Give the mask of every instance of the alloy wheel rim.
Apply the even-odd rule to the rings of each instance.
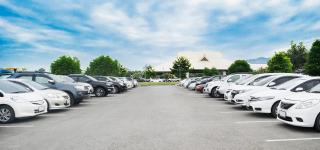
[[[8,122],[6,121],[10,120],[11,116],[11,114],[10,110],[6,108],[2,108],[1,110],[0,108],[0,121],[3,122]]]
[[[100,96],[102,96],[104,94],[104,90],[102,89],[98,89],[97,91],[97,95]]]

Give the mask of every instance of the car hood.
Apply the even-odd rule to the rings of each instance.
[[[31,92],[27,93],[18,93],[10,94],[6,94],[7,97],[11,98],[18,99],[26,101],[34,101],[43,100],[43,96],[37,92]]]
[[[43,95],[53,94],[54,95],[68,95],[64,92],[59,90],[51,89],[48,89],[44,90],[39,90],[39,92]]]
[[[320,99],[320,94],[311,93],[305,92],[296,92],[298,93],[294,93],[286,96],[285,98],[286,100],[295,101],[304,101],[312,99]]]
[[[285,95],[290,92],[286,90],[281,90],[269,89],[265,89],[265,90],[257,92],[251,95],[253,97],[261,97],[274,96]]]
[[[233,87],[232,85],[230,89],[235,90],[245,90],[258,89],[262,87],[258,86],[255,86],[241,85],[233,85]]]

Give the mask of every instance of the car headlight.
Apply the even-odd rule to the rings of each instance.
[[[81,85],[78,85],[74,87],[77,89],[75,90],[80,91],[85,91],[85,87]]]
[[[267,100],[271,100],[275,98],[275,96],[267,96],[263,97],[257,97],[256,100],[261,101]]]
[[[299,109],[304,109],[309,108],[315,106],[320,103],[320,100],[318,99],[310,99],[312,100],[308,100],[301,103],[294,108]]]
[[[113,84],[109,82],[106,82],[106,85],[109,86],[113,86]]]

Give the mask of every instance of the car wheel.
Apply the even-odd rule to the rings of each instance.
[[[72,94],[68,92],[66,93],[69,95],[70,99],[70,106],[76,105],[75,104],[75,100],[73,94]]]
[[[5,106],[0,106],[0,123],[8,123],[12,122],[15,118],[15,113],[13,109],[11,107],[7,106],[3,105]]]
[[[114,94],[119,93],[119,87],[118,86],[114,86],[114,88],[112,92]]]
[[[219,98],[220,96],[219,92],[218,94],[216,88],[218,87],[214,87],[211,91],[211,96],[214,98]]]
[[[98,97],[102,97],[106,96],[106,90],[104,88],[100,87],[99,87],[95,89],[95,95]]]
[[[275,102],[272,106],[271,110],[271,114],[275,119],[277,116],[277,114],[278,106],[280,102],[281,101],[279,101]]]
[[[320,112],[316,118],[314,126],[315,130],[318,130],[316,131],[320,132]]]

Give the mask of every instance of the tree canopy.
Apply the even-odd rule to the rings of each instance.
[[[283,72],[288,73],[292,72],[293,66],[289,57],[285,52],[277,52],[279,53],[275,53],[275,54],[268,62],[268,71],[271,72]]]
[[[81,73],[80,65],[80,61],[75,57],[66,56],[64,55],[65,56],[60,56],[58,59],[51,63],[51,72],[54,74],[63,75],[76,74]]]
[[[287,52],[288,55],[290,59],[292,64],[293,64],[293,70],[303,69],[303,66],[304,68],[306,61],[307,63],[307,58],[308,52],[306,48],[301,41],[298,45],[296,43],[292,42],[291,43],[291,47]]]
[[[306,73],[312,76],[319,76],[320,74],[320,40],[316,40],[312,45],[309,55],[308,61],[307,62],[305,68]]]
[[[86,74],[91,75],[95,75],[112,76],[126,76],[127,72],[127,69],[122,66],[118,61],[113,59],[109,56],[101,55],[90,62],[89,66],[86,71]]]
[[[206,67],[205,67],[203,71],[203,74],[206,76],[210,76],[219,75],[219,71],[215,68],[214,67],[210,69]]]
[[[252,72],[252,70],[250,66],[247,61],[243,60],[237,60],[233,63],[232,63],[228,69],[228,73],[229,73],[232,74],[230,73],[245,72]]]
[[[147,79],[155,77],[156,75],[155,71],[151,65],[146,65],[144,68],[145,79],[146,77]]]
[[[191,69],[191,64],[189,60],[187,58],[183,57],[179,57],[174,61],[173,66],[171,69],[171,71],[175,76],[180,78],[184,78],[186,77],[186,73],[189,72],[190,67]]]

